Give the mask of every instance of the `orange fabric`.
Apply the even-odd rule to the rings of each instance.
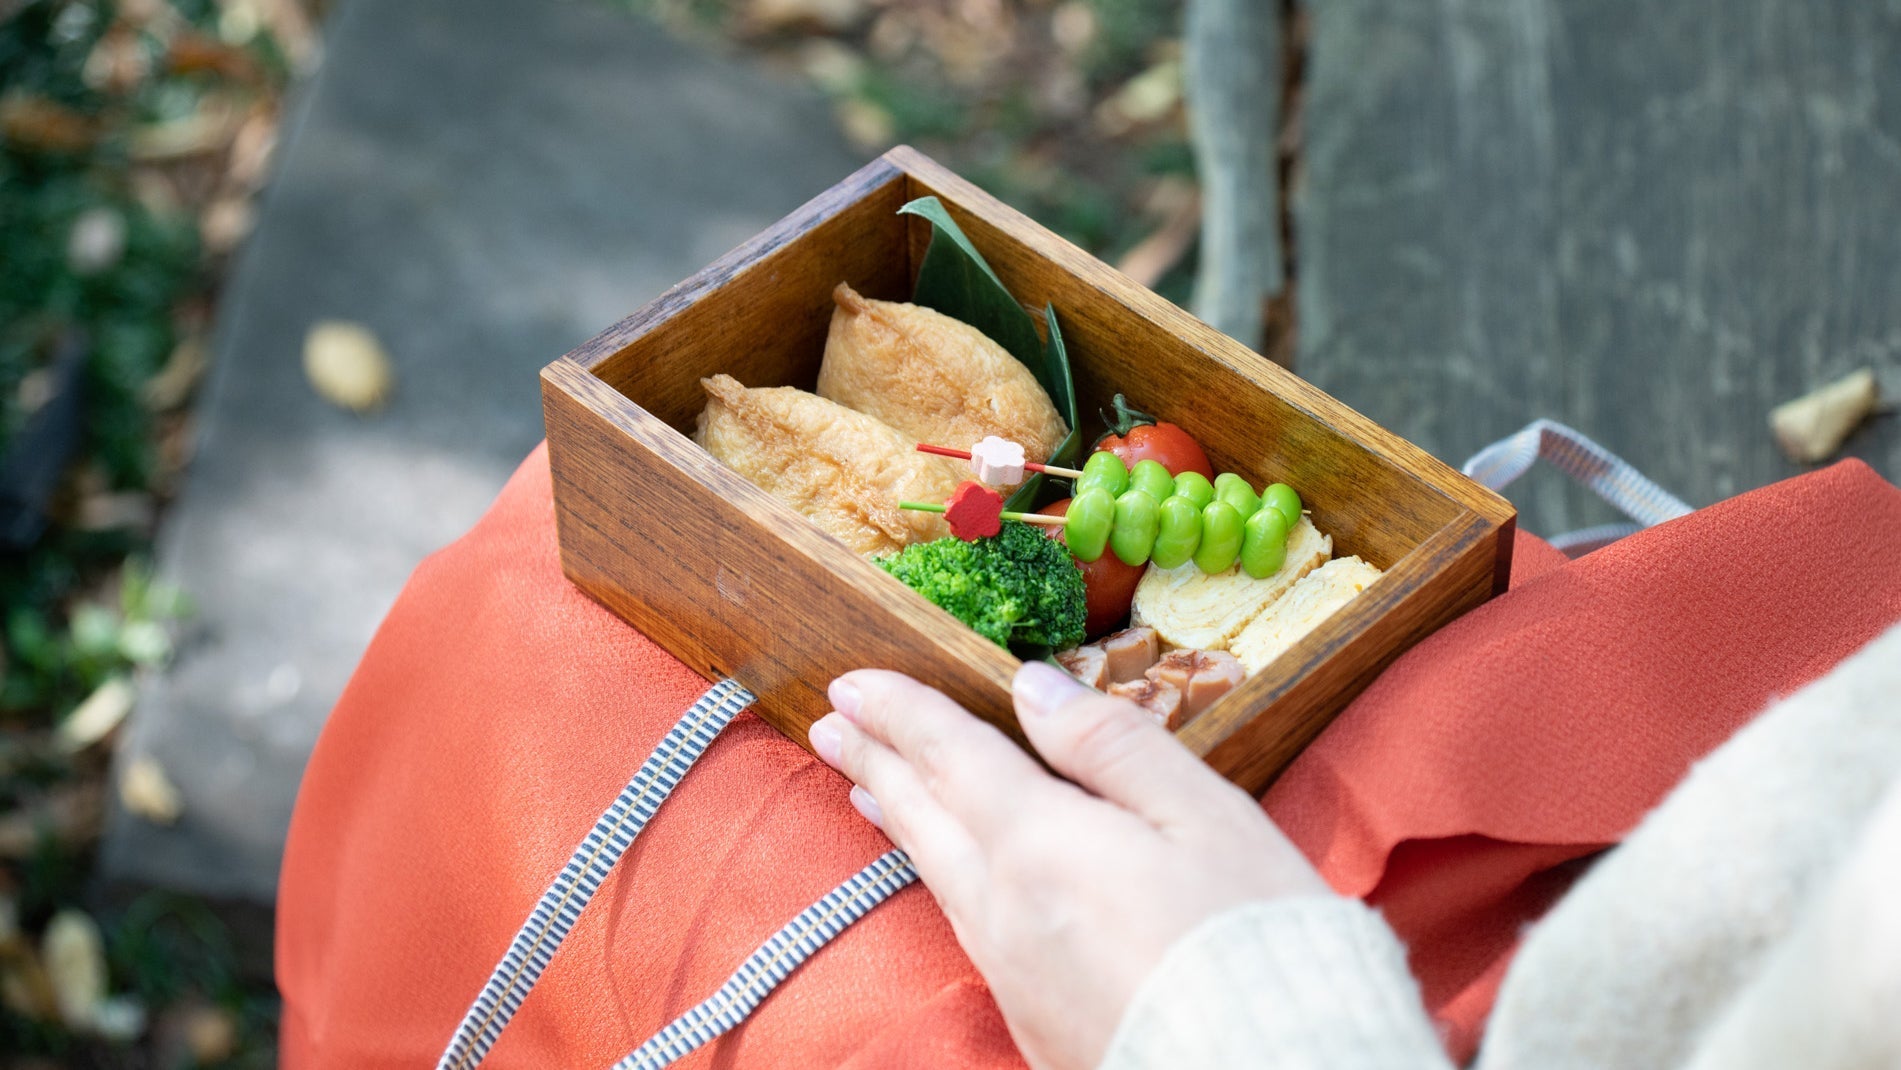
[[[641,761],[708,683],[569,585],[560,574],[545,453],[538,450],[518,471],[487,516],[463,539],[424,562],[393,607],[321,736],[301,786],[280,882],[276,968],[284,1005],[280,1058],[289,1070],[430,1067],[536,899]],[[848,807],[845,782],[749,713],[712,746],[608,878],[483,1066],[496,1068],[607,1067],[719,987],[759,942],[890,845]],[[923,887],[904,889],[796,972],[745,1024],[692,1066],[901,1066],[912,1052],[923,1066],[1020,1067],[985,988]]]
[[[1338,889],[1380,907],[1407,944],[1428,1005],[1436,1011],[1455,1057],[1470,1056],[1518,932],[1560,896],[1583,859],[1619,841],[1705,755],[1777,697],[1810,682],[1901,617],[1901,494],[1860,461],[1849,461],[1697,511],[1554,569],[1543,557],[1528,580],[1515,569],[1514,590],[1440,630],[1384,673],[1279,780],[1264,799],[1266,808]]]
[[[1585,857],[1621,836],[1688,766],[1776,694],[1815,676],[1901,614],[1901,494],[1859,464],[1844,464],[1704,511],[1573,563],[1528,535],[1518,540],[1513,592],[1453,623],[1395,664],[1288,772],[1265,802],[1338,887],[1379,904],[1410,944],[1429,1000],[1468,1051],[1519,928],[1560,894]],[[706,682],[567,584],[559,572],[545,453],[536,451],[474,531],[421,565],[383,625],[312,755],[293,821],[280,886],[276,971],[284,1000],[281,1058],[291,1070],[430,1066],[529,909],[587,828]],[[606,1066],[714,990],[764,937],[888,846],[847,807],[844,782],[749,714],[716,741],[609,878],[485,1064],[494,1067]],[[902,891],[802,967],[743,1026],[687,1061],[694,1066],[846,1067],[1021,1066],[989,996],[924,889]]]

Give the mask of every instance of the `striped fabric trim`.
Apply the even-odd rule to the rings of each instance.
[[[714,685],[680,718],[574,851],[572,857],[536,905],[453,1035],[438,1064],[438,1070],[471,1070],[481,1062],[530,991],[599,886],[653,814],[712,741],[738,713],[753,703],[754,695],[729,678]]]
[[[1535,461],[1543,459],[1588,488],[1643,528],[1691,513],[1691,507],[1576,430],[1550,420],[1539,419],[1513,435],[1482,449],[1462,466],[1465,474],[1494,490],[1500,490],[1525,473]],[[1603,545],[1635,529],[1607,525],[1555,537],[1552,544],[1575,554]]]
[[[715,994],[685,1013],[614,1066],[613,1070],[660,1070],[743,1022],[782,981],[809,957],[883,901],[918,878],[904,851],[894,850],[882,856],[809,907],[759,947]]]

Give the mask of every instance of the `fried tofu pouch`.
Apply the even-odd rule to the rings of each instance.
[[[834,289],[835,306],[817,385],[818,395],[878,418],[905,434],[911,441],[967,449],[985,437],[994,435],[1022,444],[1030,461],[1047,461],[1069,430],[1031,371],[985,334],[951,317],[922,306],[867,299],[842,282]]]
[[[897,509],[899,500],[945,501],[961,480],[962,464],[918,453],[908,437],[878,419],[793,387],[748,388],[726,374],[700,380],[709,400],[697,423],[694,440],[714,457],[810,519],[860,555],[890,554],[913,542],[926,541],[950,534],[939,515]]]

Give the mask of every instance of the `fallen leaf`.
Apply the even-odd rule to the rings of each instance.
[[[799,29],[816,29],[833,32],[849,29],[864,18],[868,6],[865,0],[751,0],[746,6],[744,17],[745,28],[752,33],[775,33]]]
[[[225,180],[228,187],[250,193],[261,187],[267,177],[269,161],[276,145],[277,111],[269,105],[257,105],[252,110],[234,135],[228,160]]]
[[[100,135],[101,128],[97,120],[47,98],[29,94],[17,93],[0,98],[0,137],[12,145],[41,152],[78,153],[90,148]]]
[[[225,95],[207,96],[195,112],[179,118],[139,128],[133,132],[128,151],[133,160],[143,162],[173,160],[207,154],[223,148],[231,142],[244,119],[244,113]]]
[[[1051,35],[1058,48],[1070,56],[1080,56],[1094,41],[1097,34],[1097,22],[1093,7],[1085,0],[1066,0],[1052,14],[1050,20]]]
[[[208,73],[240,82],[255,83],[261,80],[261,71],[252,55],[242,48],[199,32],[180,32],[172,38],[167,56],[167,69],[178,74]]]
[[[23,937],[0,945],[0,1003],[15,1013],[32,1020],[55,1021],[59,1014],[55,991],[35,951]]]
[[[1863,368],[1801,397],[1776,407],[1770,417],[1771,428],[1781,448],[1794,461],[1815,464],[1833,455],[1853,430],[1874,411],[1878,403],[1878,390],[1873,369]]]
[[[235,249],[252,228],[254,217],[252,202],[248,194],[221,196],[206,208],[200,220],[200,234],[205,247],[215,255],[223,255]]]
[[[128,762],[120,778],[119,797],[127,811],[155,824],[167,826],[174,824],[182,815],[184,808],[181,796],[158,761],[148,755],[141,755]]]
[[[1191,186],[1187,196],[1175,196],[1173,190],[1187,183],[1172,183],[1161,186],[1150,200],[1151,207],[1163,207],[1163,223],[1123,255],[1116,267],[1140,285],[1152,288],[1182,257],[1198,235],[1200,224],[1200,199]]]
[[[1096,115],[1096,124],[1101,131],[1114,137],[1126,133],[1138,126],[1158,121],[1170,115],[1182,100],[1182,66],[1178,59],[1169,59],[1159,63],[1131,79],[1099,106]]]
[[[51,986],[60,1018],[71,1028],[86,1029],[92,1026],[106,997],[107,976],[103,940],[98,927],[88,915],[76,909],[66,908],[54,915],[41,940],[41,961]]]
[[[200,1065],[209,1065],[227,1060],[235,1053],[239,1040],[237,1020],[230,1012],[221,1007],[199,1004],[188,1009],[181,1023],[181,1030],[184,1042],[194,1062]]]
[[[799,50],[799,64],[809,78],[822,89],[834,94],[846,94],[854,91],[860,84],[864,76],[867,64],[858,52],[830,39],[820,38],[808,42]]]
[[[209,365],[207,346],[203,337],[193,334],[178,343],[159,372],[146,381],[141,390],[141,397],[147,409],[157,412],[169,411],[183,405],[190,397]]]
[[[862,98],[852,97],[838,101],[835,111],[842,131],[855,146],[864,151],[880,151],[889,147],[895,140],[895,121],[889,112],[880,106]]]
[[[136,88],[150,74],[152,57],[142,36],[133,25],[123,19],[116,22],[102,35],[88,55],[82,69],[82,79],[90,88],[116,94],[125,94]]]
[[[65,753],[76,753],[102,740],[121,724],[136,702],[137,688],[125,676],[115,676],[101,685],[62,721],[55,733],[56,746]]]
[[[311,327],[305,339],[304,368],[308,380],[319,395],[333,404],[360,414],[385,405],[393,388],[393,374],[389,358],[374,333],[361,324],[345,321],[321,321]]]

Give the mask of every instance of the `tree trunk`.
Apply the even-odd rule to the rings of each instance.
[[[1275,144],[1281,90],[1279,5],[1271,0],[1189,0],[1185,36],[1185,78],[1192,136],[1203,197],[1202,233],[1193,311],[1206,322],[1254,349],[1261,348],[1265,299],[1283,286],[1278,227],[1278,197]]]

